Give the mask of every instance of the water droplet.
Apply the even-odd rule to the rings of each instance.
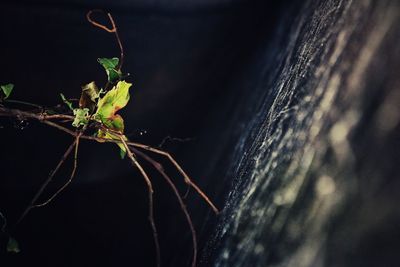
[[[14,121],[14,128],[21,130],[24,130],[27,126],[28,128],[29,122],[25,120],[24,120],[21,119],[21,120]]]

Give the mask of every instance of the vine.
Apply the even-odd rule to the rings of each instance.
[[[197,252],[197,242],[196,233],[191,218],[182,198],[171,178],[167,175],[163,167],[160,163],[149,156],[146,152],[158,154],[167,158],[183,177],[186,184],[194,189],[199,195],[213,210],[217,215],[219,211],[208,197],[192,180],[172,156],[166,151],[143,144],[129,141],[124,132],[124,119],[117,113],[128,104],[130,97],[129,91],[132,84],[124,79],[128,76],[123,74],[122,69],[124,58],[124,51],[117,27],[112,15],[101,10],[92,10],[87,13],[86,17],[89,23],[114,35],[120,50],[120,57],[98,59],[99,64],[103,67],[107,75],[107,82],[100,90],[94,81],[83,86],[77,107],[70,100],[61,93],[61,99],[69,111],[61,113],[56,110],[48,109],[39,105],[10,99],[14,88],[13,84],[0,85],[0,117],[9,117],[21,120],[29,119],[38,121],[46,125],[60,130],[73,137],[73,141],[66,150],[56,166],[34,196],[17,221],[17,225],[25,218],[32,209],[46,206],[68,187],[73,180],[78,166],[78,158],[79,144],[81,140],[95,141],[101,143],[115,143],[119,148],[121,158],[127,158],[135,168],[139,170],[147,185],[149,206],[148,207],[149,221],[152,229],[157,261],[157,266],[160,266],[161,258],[157,230],[154,219],[153,198],[154,192],[151,179],[138,160],[138,157],[146,161],[158,171],[173,191],[185,216],[191,232],[193,247],[192,267],[196,266]],[[67,182],[45,201],[38,202],[39,198],[65,161],[73,152],[73,167]],[[2,233],[8,235],[7,251],[12,252],[19,252],[18,242],[7,232],[7,221],[4,215],[0,212],[0,218],[3,222],[1,229]],[[93,13],[105,13],[111,23],[111,27],[102,24],[93,19]],[[19,109],[11,108],[9,104],[17,104],[24,107]]]

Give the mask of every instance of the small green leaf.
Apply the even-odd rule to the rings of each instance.
[[[119,62],[119,58],[115,57],[113,58],[98,58],[98,62],[106,69],[111,68],[111,69],[115,69],[117,66]]]
[[[87,108],[82,108],[84,109],[78,108],[77,108],[73,110],[73,112],[75,116],[74,120],[72,124],[73,126],[78,128],[79,126],[83,126],[88,124],[89,109]]]
[[[7,252],[12,253],[19,253],[20,251],[19,245],[17,241],[14,238],[10,237],[9,238],[7,245]]]
[[[60,94],[61,98],[65,104],[70,108],[68,109],[74,110],[74,109],[71,102],[67,100],[63,94],[61,92]]]
[[[122,72],[121,74],[120,70],[116,69],[118,65],[119,61],[119,59],[115,57],[113,58],[98,58],[98,62],[102,65],[106,72],[108,77],[108,81],[112,82],[118,79],[122,76]]]
[[[13,91],[14,85],[15,84],[8,83],[10,84],[2,85],[0,86],[5,96],[4,99],[6,99],[10,96],[12,91]]]

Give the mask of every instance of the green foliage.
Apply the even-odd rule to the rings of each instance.
[[[87,125],[89,121],[89,108],[73,108],[73,106],[71,102],[67,100],[63,94],[60,94],[61,97],[64,103],[72,110],[75,117],[73,123],[72,121],[72,126],[78,128],[78,127]]]
[[[106,130],[98,130],[97,136],[101,138],[115,140],[120,140],[120,139],[119,135],[116,134]],[[116,143],[120,149],[120,157],[123,159],[125,157],[126,153],[126,149],[122,142],[118,143]],[[125,141],[129,141],[128,140],[124,135],[123,138]]]
[[[97,110],[95,114],[95,118],[99,120],[106,126],[114,130],[118,131],[123,132],[124,128],[124,125],[122,117],[116,113],[121,109],[126,106],[130,98],[129,89],[132,84],[124,81],[119,81],[116,86],[115,86],[102,97],[98,102],[97,106]]]
[[[92,118],[102,123],[107,129],[99,129],[97,133],[98,137],[106,139],[119,140],[124,131],[124,120],[117,112],[126,106],[130,98],[129,91],[132,84],[125,81],[118,81],[118,83],[102,97],[99,96],[102,92],[93,81],[83,86],[81,96],[79,102],[79,108],[74,108],[71,102],[67,100],[63,94],[60,94],[63,101],[73,112],[75,117],[72,125],[77,128],[87,125]],[[120,71],[116,69],[119,62],[119,58],[113,58],[109,59],[105,58],[99,58],[98,61],[105,69],[108,75],[109,81],[113,81],[121,77]],[[126,155],[126,149],[122,143],[117,143],[120,149],[121,159]],[[95,109],[97,111],[92,115],[91,115]],[[122,137],[127,141],[125,136]]]
[[[129,91],[132,84],[124,81],[119,81],[116,86],[115,86],[102,97],[98,102],[97,106],[97,110],[95,114],[95,118],[103,123],[107,127],[113,131],[118,132],[122,134],[124,130],[124,121],[122,117],[118,114],[116,114],[119,110],[126,106],[130,98]],[[114,133],[100,129],[98,132],[98,137],[109,139],[120,140],[118,136]],[[121,157],[125,156],[126,150],[122,143],[117,143],[121,150]]]
[[[88,117],[89,115],[89,109],[87,108],[82,108],[84,109],[78,108],[77,108],[73,110],[73,112],[75,116],[74,120],[72,124],[73,126],[78,128],[78,127],[87,125],[89,121]]]
[[[73,111],[74,109],[71,102],[67,100],[63,94],[61,93],[60,92],[60,96],[63,101],[69,108],[69,109]]]
[[[121,77],[122,74],[120,70],[118,69],[117,69],[119,61],[119,58],[113,57],[115,58],[98,58],[98,62],[102,65],[106,72],[108,77],[108,81],[111,82],[113,82],[117,80]]]
[[[9,239],[7,245],[7,252],[12,253],[19,253],[20,251],[19,245],[17,241],[12,237],[9,237]]]
[[[15,85],[10,83],[5,85],[0,85],[0,87],[4,95],[4,99],[6,99],[10,96],[12,91],[13,91],[14,86]]]

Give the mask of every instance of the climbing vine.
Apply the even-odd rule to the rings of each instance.
[[[0,85],[0,117],[9,117],[17,119],[24,119],[36,120],[46,125],[60,130],[73,137],[73,141],[64,153],[58,164],[41,186],[19,218],[17,224],[21,222],[32,209],[46,206],[64,190],[72,181],[75,175],[78,164],[78,158],[79,144],[81,140],[95,141],[101,143],[113,143],[119,148],[121,158],[126,158],[139,170],[147,185],[149,206],[149,219],[152,229],[155,248],[157,256],[157,266],[160,266],[160,250],[156,225],[154,220],[153,199],[153,187],[149,175],[138,161],[138,157],[151,164],[166,181],[174,193],[186,218],[191,232],[193,245],[193,255],[192,266],[196,266],[197,250],[196,233],[190,216],[181,196],[173,182],[164,170],[163,166],[146,153],[153,153],[165,156],[184,178],[184,182],[194,189],[217,214],[218,210],[207,196],[192,180],[178,163],[168,152],[143,144],[130,141],[124,134],[125,127],[123,118],[118,112],[129,104],[131,83],[126,80],[129,75],[123,75],[122,68],[124,57],[124,51],[117,27],[111,14],[98,10],[91,10],[86,15],[87,21],[94,26],[113,34],[116,38],[120,51],[120,57],[106,58],[99,58],[98,62],[105,70],[107,77],[107,82],[103,87],[99,88],[95,81],[89,83],[82,86],[78,103],[74,102],[63,94],[60,94],[60,100],[66,108],[67,112],[61,112],[38,105],[12,99],[14,84],[9,83]],[[74,163],[70,176],[66,183],[44,202],[38,202],[39,198],[65,161],[73,153]],[[0,211],[1,227],[1,232],[8,236],[7,250],[14,253],[18,253],[20,249],[17,241],[13,237],[8,228],[6,217]],[[106,14],[111,24],[111,28],[99,23],[91,17],[96,13]],[[15,103],[22,106],[19,108],[14,108]]]

